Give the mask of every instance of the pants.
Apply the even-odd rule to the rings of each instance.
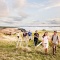
[[[34,37],[34,42],[35,46],[36,46],[38,42],[38,38]]]
[[[52,45],[53,50],[53,54],[57,53],[56,52],[56,44],[53,43],[53,47]]]
[[[29,38],[30,41],[32,38],[32,36],[28,36]]]

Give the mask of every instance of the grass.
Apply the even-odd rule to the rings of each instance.
[[[56,55],[53,55],[52,52],[52,48],[53,47],[49,46],[48,55],[46,55],[44,54],[44,50],[42,46],[40,46],[35,49],[33,40],[30,41],[28,46],[29,46],[28,50],[26,47],[18,47],[20,48],[16,49],[16,42],[12,41],[8,40],[10,41],[6,40],[0,40],[0,60],[60,60],[60,46],[57,46],[57,51]],[[44,34],[42,32],[38,32],[40,33],[40,37]],[[50,31],[49,35],[51,36],[52,34]],[[59,35],[60,37],[60,33],[58,33]],[[2,36],[1,33],[0,35]],[[41,40],[41,39],[40,38],[40,40]],[[39,42],[40,42],[40,41],[39,40]]]
[[[16,48],[16,42],[12,42],[4,41],[0,41],[0,60],[60,60],[60,45],[58,48],[57,46],[57,51],[56,55],[52,55],[52,51],[51,47],[49,48],[48,55],[46,55],[45,56],[44,51],[42,47],[43,46],[41,46],[36,49],[35,48],[33,44],[33,41],[30,41],[29,43],[29,47],[31,50],[32,51],[28,51],[26,50],[25,52],[24,48],[20,48],[16,49],[15,46]]]

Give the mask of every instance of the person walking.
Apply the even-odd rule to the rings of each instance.
[[[49,40],[48,32],[45,32],[43,36],[41,37],[43,38],[42,42],[45,52],[46,55],[48,51],[49,42],[48,40]]]
[[[54,56],[56,52],[56,50],[57,42],[59,45],[59,38],[57,34],[57,31],[54,31],[54,35],[53,33],[51,40],[52,42],[53,54]]]
[[[27,48],[28,46],[28,41],[29,43],[28,36],[28,35],[26,31],[24,31],[23,35],[23,39],[26,45]]]
[[[33,39],[32,38],[32,33],[29,29],[28,36],[29,40]]]
[[[17,49],[20,45],[21,48],[22,44],[22,37],[23,33],[20,31],[19,31],[16,33],[17,37],[17,43],[16,47]]]
[[[34,34],[34,45],[36,46],[38,42],[39,35],[37,31],[37,29]]]

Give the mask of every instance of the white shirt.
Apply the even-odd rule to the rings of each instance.
[[[57,43],[57,35],[54,35],[53,38],[53,43]]]
[[[17,32],[17,36],[20,36],[19,32],[18,34]]]
[[[48,43],[48,38],[50,37],[46,36],[43,38],[44,43]]]

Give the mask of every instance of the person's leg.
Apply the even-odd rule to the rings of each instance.
[[[26,39],[26,47],[28,47],[29,40],[27,36]]]
[[[19,42],[21,44],[19,45],[21,48],[22,44],[22,40],[21,38]]]
[[[18,49],[19,43],[19,41],[17,41],[16,49],[17,47]]]
[[[55,46],[55,54],[56,52],[56,44]]]
[[[34,44],[36,47],[36,40],[34,40]]]
[[[48,52],[48,43],[46,43],[45,46],[45,54],[49,53]]]
[[[53,55],[55,55],[55,44],[53,44]]]
[[[35,45],[37,45],[37,38],[36,41]]]
[[[36,46],[38,43],[38,38],[36,38]]]
[[[45,54],[47,54],[48,49],[46,47],[45,50]]]
[[[36,47],[36,38],[34,36],[34,44]]]

